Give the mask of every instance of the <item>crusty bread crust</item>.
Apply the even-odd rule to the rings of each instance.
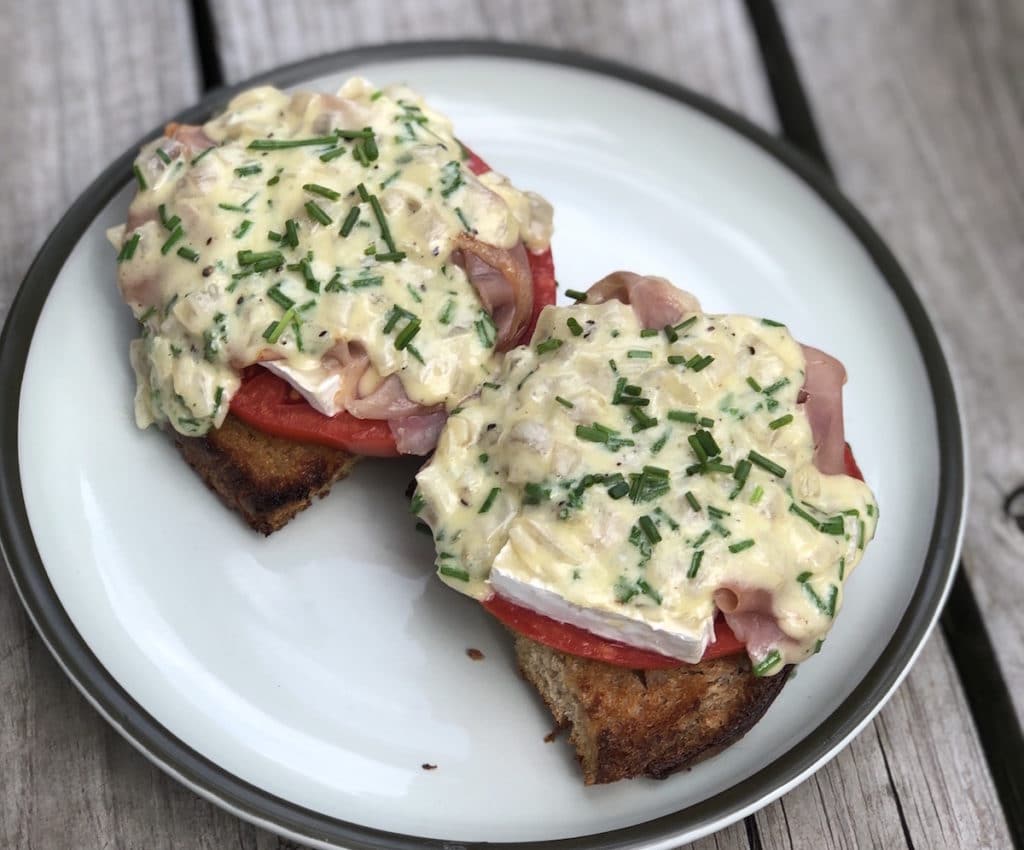
[[[230,507],[238,511],[252,528],[267,535],[281,528],[296,514],[310,505],[314,497],[323,497],[334,483],[347,475],[359,457],[338,449],[277,438],[257,430],[229,414],[220,428],[210,430],[205,436],[192,438],[174,434],[175,442],[183,457],[205,482]]]
[[[739,739],[758,721],[782,689],[788,675],[788,669],[772,677],[755,677],[745,654],[664,670],[636,671],[562,653],[517,634],[514,648],[523,677],[536,687],[559,727],[570,727],[570,743],[575,747],[587,786],[642,776],[659,779],[717,753]]]

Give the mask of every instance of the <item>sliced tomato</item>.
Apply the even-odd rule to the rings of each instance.
[[[863,475],[854,457],[849,443],[845,443],[844,461],[846,474],[859,480],[864,481]]]
[[[544,616],[494,594],[482,603],[486,610],[514,631],[537,642],[566,653],[633,669],[666,669],[684,666],[685,662],[661,654],[597,636],[581,628]],[[744,650],[744,646],[735,636],[723,619],[719,618],[715,622],[716,641],[708,646],[702,660],[706,660],[736,654]]]
[[[287,439],[316,443],[366,456],[391,457],[398,455],[394,437],[386,421],[359,419],[344,411],[333,417],[325,416],[308,404],[286,381],[259,367],[249,367],[243,377],[243,384],[231,401],[230,410],[237,417],[253,427],[270,435]]]
[[[386,420],[359,419],[344,411],[333,417],[325,416],[313,408],[282,379],[261,368],[246,369],[241,386],[230,402],[230,412],[251,426],[273,436],[323,445],[348,451],[362,456],[393,457],[399,455],[394,437]],[[530,340],[540,312],[544,306],[555,303],[556,289],[552,254],[549,249],[541,253],[527,252],[534,288],[534,306],[530,321],[516,343],[523,344]],[[476,174],[486,173],[491,168],[467,148],[467,167]]]

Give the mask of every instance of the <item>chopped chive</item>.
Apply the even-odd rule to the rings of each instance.
[[[295,302],[279,289],[280,284],[276,284],[267,291],[267,297],[286,310],[294,306]]]
[[[575,431],[576,436],[580,439],[591,442],[608,443],[610,434],[605,430],[600,429],[596,426],[577,425]]]
[[[667,358],[667,362],[671,365],[685,365],[687,361],[686,357],[682,355],[669,355]]]
[[[784,377],[763,390],[764,394],[770,396],[783,387],[788,385],[790,381],[788,377]]]
[[[756,485],[750,499],[750,504],[755,505],[759,503],[764,494],[764,488],[760,485]]]
[[[815,529],[820,530],[820,524],[818,520],[794,502],[789,505],[789,511],[799,516],[812,525]]]
[[[714,357],[710,355],[706,355],[699,360],[696,364],[687,363],[688,368],[695,372],[700,372],[714,361]]]
[[[486,453],[481,453],[478,457],[478,461],[482,464],[486,464],[489,460],[489,455]]]
[[[524,492],[523,503],[527,505],[537,505],[550,500],[551,494],[551,489],[535,482],[527,482],[524,487]]]
[[[412,318],[406,325],[396,338],[394,345],[397,350],[404,350],[420,330],[421,322],[419,318]]]
[[[786,469],[755,451],[751,450],[748,454],[748,458],[752,463],[761,467],[779,478],[784,478],[786,474]]]
[[[656,455],[664,448],[667,443],[669,435],[669,431],[667,429],[660,438],[656,442],[651,445],[650,451],[652,455]]]
[[[393,183],[402,174],[402,169],[398,169],[391,174],[379,183],[379,188],[384,189]]]
[[[691,507],[695,512],[701,512],[701,505],[694,493],[691,491],[686,491],[685,497],[687,501]]]
[[[366,139],[372,136],[373,132],[371,128],[367,127],[360,130],[336,129],[334,132],[335,136],[349,140]]]
[[[662,602],[662,596],[653,588],[649,585],[645,579],[641,578],[637,580],[637,586],[643,594],[654,600],[659,606]]]
[[[728,546],[728,550],[732,553],[735,554],[755,546],[755,540],[748,538],[749,539],[742,540]]]
[[[629,413],[636,423],[632,429],[633,433],[648,429],[657,425],[659,420],[648,416],[639,406],[631,405],[629,408]]]
[[[465,231],[470,233],[474,232],[460,207],[455,207],[454,211],[462,224]]]
[[[304,146],[327,145],[337,144],[337,137],[342,135],[342,131],[336,131],[335,135],[302,139],[279,140],[273,139],[258,139],[250,142],[246,148],[253,150],[278,150]]]
[[[729,499],[735,499],[744,487],[753,464],[745,458],[738,461],[735,469],[733,473],[733,477],[737,482],[736,486],[730,494]]]
[[[468,582],[470,578],[468,571],[460,568],[451,567],[447,565],[441,565],[438,570],[440,574],[454,579]]]
[[[691,447],[699,462],[702,464],[708,460],[708,455],[703,445],[696,435],[689,435],[687,439]]]
[[[267,186],[274,186],[278,184],[280,180],[280,173],[276,174],[267,181]]]
[[[161,248],[161,254],[164,255],[168,254],[174,245],[184,236],[184,231],[179,225],[171,233],[167,240],[163,244]]]
[[[612,372],[617,375],[618,374],[618,370],[616,362],[614,359],[609,359],[608,364]]]
[[[776,430],[789,424],[793,421],[793,414],[787,414],[769,423],[769,428],[772,430]]]
[[[190,165],[194,166],[217,147],[217,145],[212,145],[202,151],[195,157],[190,161]]]
[[[669,325],[665,325],[663,330],[669,342],[672,343],[678,341],[678,333],[673,326]]]
[[[746,383],[756,392],[761,392],[762,389],[758,382],[752,377],[748,376],[746,379]]]
[[[142,172],[138,165],[134,164],[132,168],[139,190],[147,190],[148,185]]]
[[[490,491],[478,511],[478,514],[484,514],[488,512],[492,506],[495,500],[501,491],[501,487],[493,487]]]
[[[292,307],[287,310],[279,321],[268,326],[263,335],[265,340],[272,344],[276,343],[285,329],[295,318],[295,309]]]
[[[157,148],[156,151],[157,156],[166,164],[170,164],[172,158],[161,148]]]
[[[282,238],[282,234],[272,230],[270,230],[267,235],[268,239],[275,242],[281,242],[283,237]]]
[[[687,572],[687,578],[692,579],[697,576],[704,553],[704,550],[698,549],[693,554],[690,566]]]
[[[819,529],[822,533],[837,536],[843,534],[845,529],[843,517],[841,515],[832,517],[825,521],[819,524]]]
[[[323,162],[328,162],[344,154],[346,149],[342,146],[339,146],[320,154],[319,159]]]
[[[282,241],[289,246],[294,248],[298,247],[298,222],[294,219],[288,219],[285,224],[285,233]]]
[[[796,579],[798,583],[804,583],[814,574],[810,571],[804,571],[798,575]]]
[[[766,318],[762,318],[760,322],[764,325],[774,327],[785,327],[785,324]]]
[[[320,292],[320,284],[312,270],[311,264],[308,258],[303,258],[299,264],[307,290],[316,293]]]
[[[645,350],[634,349],[627,351],[627,357],[631,359],[649,359],[653,356],[651,351]]]
[[[379,276],[371,276],[367,277],[360,277],[350,283],[353,288],[368,288],[381,286],[383,282],[383,277]]]
[[[693,548],[698,549],[704,544],[711,534],[711,529],[706,529],[699,537],[692,542]]]
[[[609,488],[607,491],[608,496],[613,499],[617,500],[625,496],[629,491],[629,485],[624,481],[619,481]]]
[[[141,324],[143,324],[157,312],[156,307],[150,306],[144,313],[137,318],[137,321]]]
[[[409,510],[411,514],[418,515],[425,505],[425,500],[421,493],[417,490],[414,494],[410,504]]]
[[[835,613],[835,609],[838,597],[838,587],[835,585],[830,585],[829,595],[827,600],[821,598],[814,589],[807,581],[801,584],[804,592],[820,611],[830,617],[834,617]]]
[[[326,198],[332,201],[338,200],[341,196],[339,192],[319,184],[311,183],[307,183],[302,186],[303,190]]]
[[[845,556],[840,558],[838,576],[840,581],[844,580],[845,574],[846,560]]]
[[[699,424],[706,428],[714,427],[715,420],[709,417],[700,417]]]
[[[573,317],[569,317],[566,322],[567,326],[572,334],[575,336],[580,336],[583,332],[583,328],[577,320]]]
[[[721,454],[721,450],[711,433],[705,429],[701,429],[696,432],[695,436],[700,442],[706,453],[709,458]]]
[[[563,340],[556,338],[550,338],[543,341],[536,346],[535,349],[538,354],[543,354],[559,349],[563,344]]]
[[[380,253],[376,254],[375,259],[379,262],[392,262],[399,263],[407,257],[406,252],[394,251],[392,252]]]
[[[709,460],[704,466],[704,470],[710,472],[716,472],[730,474],[734,473],[734,467],[717,461]]]
[[[415,346],[411,344],[409,344],[406,349],[421,365],[425,363],[423,356]]]
[[[715,519],[720,519],[732,515],[728,512],[711,505],[708,505],[707,511],[709,516]]]
[[[556,396],[555,400],[564,407],[571,409],[575,407],[574,403],[568,400],[561,396]]]
[[[454,299],[449,298],[438,318],[439,323],[446,325],[450,323],[455,305]]]
[[[582,292],[574,289],[567,289],[564,294],[578,303],[586,300],[588,296],[586,292]]]
[[[657,336],[659,332],[657,329],[649,328],[645,328],[640,331],[640,338],[648,338],[652,337]]]
[[[137,231],[123,246],[117,257],[117,262],[121,262],[131,260],[140,241],[141,236]]]
[[[764,676],[770,670],[781,662],[781,655],[777,649],[774,649],[760,661],[752,667],[752,671],[755,676],[760,677]]]
[[[662,538],[654,522],[649,515],[644,515],[639,518],[638,523],[648,541],[652,544],[660,542]]]
[[[357,205],[351,208],[344,220],[339,232],[341,236],[346,237],[350,234],[358,219],[360,214],[360,207]]]
[[[686,423],[697,423],[697,413],[695,412],[673,410],[668,412],[667,416],[669,420]]]
[[[304,206],[306,211],[310,218],[325,226],[332,224],[334,220],[314,201],[307,201]]]
[[[239,177],[251,176],[262,172],[262,166],[257,163],[235,168],[234,171],[235,175]]]
[[[639,385],[627,384],[623,389],[623,393],[629,396],[638,396],[642,393],[642,389]]]
[[[259,193],[257,192],[252,194],[249,198],[240,205],[223,203],[218,203],[218,208],[228,211],[247,213],[249,212],[248,205],[256,198]]]
[[[698,320],[698,315],[694,315],[689,318],[672,327],[673,330],[678,333],[688,328]]]
[[[236,239],[240,239],[249,231],[253,224],[251,220],[245,218],[233,232],[233,237]]]
[[[192,249],[184,246],[178,248],[177,255],[193,263],[197,262],[199,259],[199,254]]]

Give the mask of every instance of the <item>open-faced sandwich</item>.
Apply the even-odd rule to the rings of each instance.
[[[818,652],[843,602],[843,589],[874,533],[879,511],[845,444],[841,394],[846,372],[838,361],[793,339],[785,326],[769,319],[703,313],[695,299],[662,279],[617,272],[580,294],[576,306],[545,308],[529,345],[509,352],[498,370],[448,420],[431,462],[419,473],[413,508],[433,530],[439,575],[450,587],[477,599],[514,632],[518,664],[574,743],[587,785],[643,775],[661,777],[732,744],[756,722],[781,690],[790,667]]]
[[[493,372],[495,355],[529,339],[541,306],[553,303],[555,286],[550,252],[551,208],[536,194],[521,192],[459,144],[448,121],[406,87],[377,88],[353,78],[335,95],[256,88],[235,96],[223,114],[201,126],[169,125],[163,137],[145,146],[133,166],[138,188],[125,225],[109,234],[118,251],[118,284],[142,329],[130,350],[137,383],[135,414],[140,428],[155,424],[171,431],[182,454],[212,488],[256,529],[270,534],[346,474],[358,455],[424,454],[432,450],[448,412]]]

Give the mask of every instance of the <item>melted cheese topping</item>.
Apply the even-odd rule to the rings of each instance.
[[[496,375],[449,420],[432,462],[419,474],[416,507],[435,533],[439,576],[453,588],[480,599],[496,590],[544,613],[578,623],[602,635],[655,648],[692,662],[699,660],[713,632],[717,590],[730,589],[740,600],[766,598],[785,639],[758,651],[759,672],[771,673],[814,652],[842,605],[843,590],[876,526],[877,509],[868,486],[847,475],[823,475],[814,467],[811,429],[797,397],[804,380],[804,352],[784,327],[745,316],[696,314],[671,333],[643,331],[631,306],[615,302],[543,310],[532,345],[510,351]],[[639,630],[655,638],[636,641]]]
[[[463,164],[464,155],[448,120],[403,86],[377,90],[363,79],[352,79],[335,96],[301,92],[292,96],[265,86],[237,95],[224,113],[201,128],[217,146],[199,155],[167,137],[145,146],[135,163],[140,190],[131,205],[129,224],[110,233],[119,254],[119,284],[143,331],[131,345],[131,360],[137,376],[136,416],[139,426],[168,423],[183,434],[197,435],[222,422],[244,366],[274,359],[281,373],[327,411],[337,412],[333,397],[317,392],[337,343],[353,343],[367,352],[372,367],[358,388],[366,396],[386,377],[397,373],[408,397],[421,405],[456,405],[492,370],[494,326],[462,268],[451,261],[455,238],[465,230],[491,245],[509,249],[521,240],[536,251],[547,247],[551,232],[551,208],[537,196],[517,190],[499,175],[474,176]],[[419,330],[403,333],[416,319]]]

